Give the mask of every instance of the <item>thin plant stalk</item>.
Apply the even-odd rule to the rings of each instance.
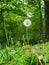
[[[11,36],[11,44],[14,44],[13,39]]]
[[[42,65],[42,62],[39,60],[40,65]]]
[[[8,34],[7,33],[5,21],[5,16],[4,18],[4,27],[6,39],[7,41],[7,45],[9,45]]]
[[[4,26],[5,34],[7,42],[6,49],[6,59],[7,59],[6,63],[8,64],[8,51],[7,47],[9,46],[9,41],[7,32],[6,27],[5,20],[5,16],[4,19]]]
[[[27,44],[29,44],[29,40],[28,33],[28,27],[26,27],[26,34]]]
[[[23,41],[24,41],[23,45],[26,44],[25,37],[23,34]]]
[[[11,35],[11,30],[10,33],[11,44],[15,44],[14,43],[13,39]]]

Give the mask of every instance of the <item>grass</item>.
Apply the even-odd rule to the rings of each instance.
[[[44,62],[46,62],[46,65],[49,65],[49,42],[43,43],[42,44],[36,44],[36,45],[30,46],[30,45],[25,45],[21,47],[13,48],[13,47],[6,47],[5,49],[0,50],[0,65],[31,65],[36,62],[36,64],[33,65],[36,65],[37,64],[38,65],[37,63],[39,62],[37,60],[39,59],[37,58],[38,56],[43,55],[43,60],[44,60]],[[36,59],[35,58],[36,58]],[[36,59],[37,59],[37,60]],[[37,61],[37,62],[36,61]]]

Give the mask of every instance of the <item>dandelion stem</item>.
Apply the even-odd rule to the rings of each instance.
[[[26,27],[26,34],[27,44],[29,44],[29,40],[28,37],[29,39],[28,34],[28,27]]]

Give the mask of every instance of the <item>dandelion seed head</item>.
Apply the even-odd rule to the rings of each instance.
[[[23,23],[25,27],[29,27],[31,25],[31,21],[29,19],[25,19]]]

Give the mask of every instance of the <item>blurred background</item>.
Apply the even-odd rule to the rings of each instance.
[[[26,42],[26,28],[23,24],[24,20],[26,19],[30,19],[32,24],[31,25],[28,29],[28,32],[29,44],[33,44],[32,45],[37,43],[44,42],[49,40],[49,10],[48,5],[49,7],[49,1],[44,0],[46,1],[40,0],[0,0],[0,44],[1,46],[5,46],[6,44],[10,46],[10,45],[14,45],[18,43],[16,42],[20,42],[21,46],[22,44],[23,46],[24,38]]]

